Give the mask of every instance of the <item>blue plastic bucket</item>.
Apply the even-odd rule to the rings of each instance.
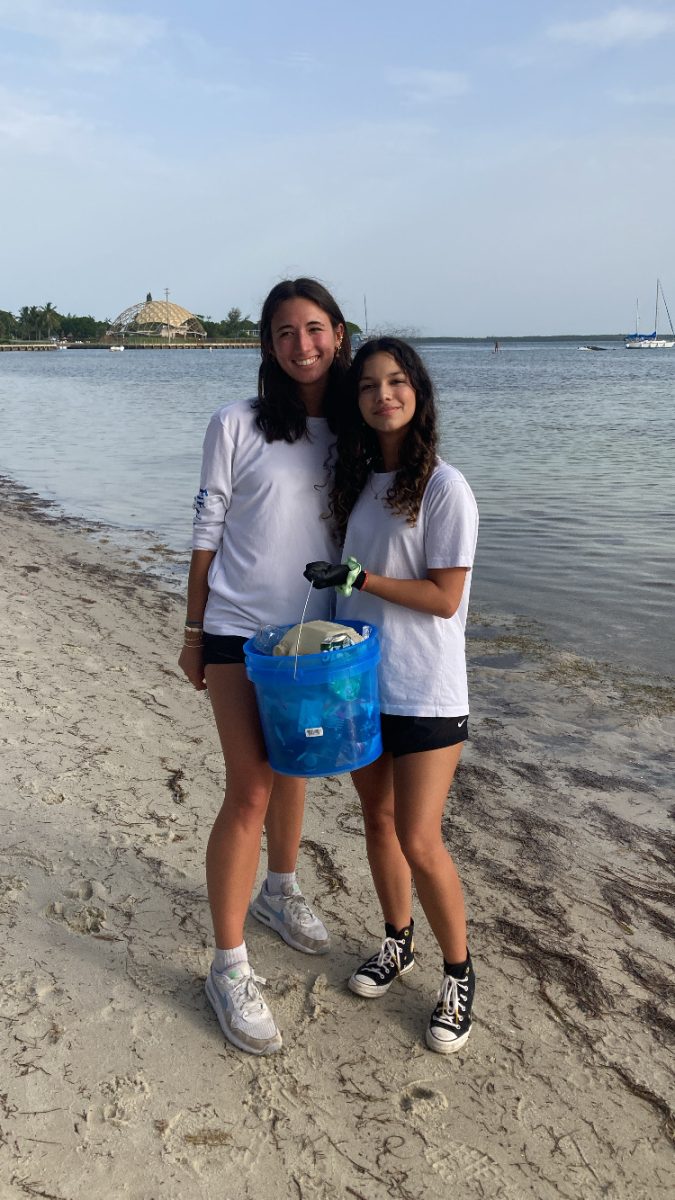
[[[377,629],[357,621],[343,621],[358,632],[369,630],[369,635],[362,641],[346,647],[308,655],[275,656],[259,652],[251,638],[244,645],[247,675],[254,685],[270,766],[281,774],[313,777],[337,774],[357,769],[375,760],[382,752],[377,672],[380,650]]]

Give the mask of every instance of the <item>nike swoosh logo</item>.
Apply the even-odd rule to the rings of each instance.
[[[460,728],[466,723],[466,719],[465,717],[462,721],[458,721],[457,726],[459,728]]]

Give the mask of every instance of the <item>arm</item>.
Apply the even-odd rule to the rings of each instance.
[[[367,573],[362,590],[390,603],[396,604],[416,611],[443,618],[449,618],[453,616],[460,604],[467,573],[470,568],[459,567],[428,570],[427,579],[398,579]]]
[[[346,596],[351,595],[352,589],[368,592],[380,599],[427,614],[444,618],[452,618],[460,604],[469,567],[436,568],[428,570],[426,579],[402,579],[372,574],[363,568],[357,560],[350,556],[346,563],[332,564],[321,561],[307,564],[304,575],[317,588],[335,587]]]
[[[460,566],[427,567],[425,579],[402,579],[366,574],[364,590],[388,602],[401,605],[415,611],[446,619],[453,617],[460,604],[475,551],[478,517],[475,499],[466,481],[445,463],[432,478],[425,492],[425,503],[423,517],[425,563],[467,564]]]
[[[215,554],[213,550],[195,549],[192,553],[188,579],[188,591],[186,621],[195,622],[202,622],[208,596],[208,571]],[[191,634],[185,636],[197,644],[183,646],[179,657],[178,664],[196,690],[205,690],[206,686],[204,677],[203,654],[203,647],[196,642],[196,637]]]

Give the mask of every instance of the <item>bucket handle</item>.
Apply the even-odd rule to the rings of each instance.
[[[294,664],[293,678],[295,681],[297,674],[297,666],[301,639],[305,616],[309,601],[313,586],[311,581],[305,603],[303,608],[298,636],[296,643],[296,650]]]

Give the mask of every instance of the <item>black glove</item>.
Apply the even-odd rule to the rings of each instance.
[[[346,582],[351,568],[345,563],[332,564],[325,561],[318,561],[307,564],[303,574],[306,579],[317,589],[340,586]]]
[[[367,573],[356,559],[349,557],[346,563],[332,564],[324,561],[320,561],[307,564],[303,575],[317,589],[336,587],[344,596],[350,596],[353,587],[360,591],[367,579]]]

